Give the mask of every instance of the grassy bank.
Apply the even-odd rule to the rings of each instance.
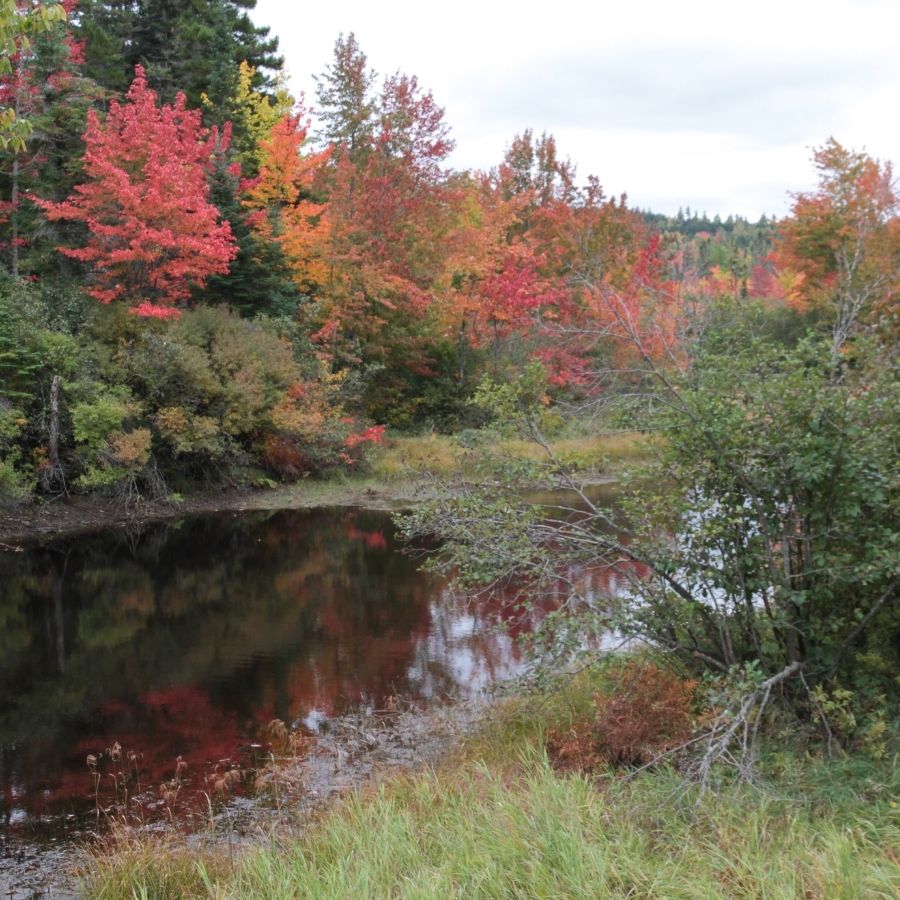
[[[896,762],[831,761],[787,755],[769,760],[770,780],[762,790],[729,783],[700,800],[684,793],[676,775],[668,771],[647,772],[629,781],[605,772],[595,779],[555,773],[541,750],[548,725],[564,726],[586,701],[582,690],[537,708],[522,702],[508,706],[486,731],[472,738],[460,753],[439,770],[404,778],[353,796],[297,837],[272,841],[244,855],[213,853],[198,857],[172,839],[126,844],[110,855],[97,857],[85,885],[85,896],[108,898],[159,897],[281,898],[298,897],[453,897],[866,898],[895,897],[900,889],[900,823],[898,819]]]
[[[98,495],[83,495],[0,508],[0,545],[109,527],[127,527],[189,515],[225,511],[264,510],[348,505],[390,509],[426,498],[433,492],[435,478],[474,477],[477,473],[473,455],[455,437],[431,434],[388,438],[383,446],[374,449],[367,467],[357,472],[336,472],[332,475],[279,486],[212,491],[180,498],[176,501],[153,501],[128,504]],[[577,470],[593,477],[614,477],[619,467],[651,451],[647,437],[630,432],[556,440],[552,445],[553,452]],[[515,459],[539,460],[547,455],[542,448],[524,441],[499,441],[494,452]]]
[[[371,460],[371,473],[377,479],[390,480],[415,476],[434,476],[448,477],[458,474],[475,475],[475,454],[459,439],[447,435],[430,434],[426,436],[389,438]],[[649,438],[637,432],[613,432],[586,436],[561,438],[551,441],[550,448],[556,458],[577,471],[609,474],[622,464],[639,459],[650,450]],[[491,445],[492,452],[499,456],[517,460],[542,461],[548,459],[546,450],[534,442],[512,439],[502,439]]]

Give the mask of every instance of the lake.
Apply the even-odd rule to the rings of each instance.
[[[182,767],[188,774],[179,793],[178,809],[206,808],[212,781],[229,768],[252,769],[270,752],[273,720],[281,720],[291,732],[314,735],[348,711],[389,707],[395,698],[424,706],[436,700],[471,698],[523,668],[515,634],[534,625],[531,617],[514,621],[501,596],[470,601],[451,590],[442,578],[421,572],[421,557],[403,551],[389,512],[356,509],[318,509],[200,516],[141,528],[79,535],[0,554],[0,885],[13,887],[17,864],[53,865],[52,852],[95,833],[121,814],[150,824],[171,815],[159,791]]]
[[[117,742],[121,746],[119,769],[130,760],[145,787],[173,776],[179,756],[196,774],[225,761],[241,761],[265,743],[267,723],[280,718],[292,728],[313,733],[332,717],[362,704],[379,707],[395,694],[415,701],[471,696],[521,664],[514,640],[491,629],[498,611],[464,602],[441,579],[420,572],[420,561],[401,551],[388,513],[359,510],[318,510],[200,517],[129,532],[83,535],[0,556],[0,824],[7,845],[17,838],[55,838],[84,829],[97,804],[94,768],[103,773]],[[89,767],[88,755],[101,760]]]

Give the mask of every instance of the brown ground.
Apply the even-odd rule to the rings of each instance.
[[[196,514],[237,511],[308,508],[322,506],[355,506],[379,509],[398,509],[421,500],[429,494],[430,486],[425,482],[399,482],[376,486],[351,481],[346,483],[328,482],[302,483],[283,488],[232,490],[194,496],[175,503],[160,501],[125,504],[120,500],[91,496],[44,500],[12,507],[0,506],[0,549],[17,549],[18,545],[45,540],[58,536],[114,527],[139,525]]]
[[[76,496],[51,500],[41,500],[17,506],[0,506],[0,551],[18,550],[23,545],[49,540],[55,537],[117,527],[131,527],[204,513],[310,508],[332,506],[352,506],[370,509],[399,510],[408,508],[435,496],[438,486],[433,478],[423,476],[417,479],[390,480],[381,482],[352,479],[344,482],[306,481],[275,489],[233,489],[187,497],[179,502],[155,501],[126,504],[122,501],[95,496]],[[615,477],[599,473],[584,478],[584,484],[603,490],[616,481]],[[557,491],[562,485],[535,485],[534,502],[540,502],[542,490]]]

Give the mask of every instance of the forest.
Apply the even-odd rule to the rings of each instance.
[[[509,379],[537,360],[546,372],[550,402],[576,403],[593,395],[592,372],[615,353],[614,340],[603,338],[613,312],[600,296],[613,290],[636,327],[653,332],[654,353],[677,341],[677,315],[689,305],[722,297],[762,301],[786,315],[819,310],[833,280],[826,239],[812,248],[801,233],[774,246],[774,223],[655,217],[629,208],[626,197],[608,198],[595,177],[580,181],[550,134],[511,134],[507,152],[489,172],[455,171],[446,164],[454,142],[440,105],[413,75],[376,75],[352,34],[337,38],[333,60],[319,76],[314,112],[287,92],[276,39],[251,23],[248,3],[82,2],[26,37],[14,35],[1,87],[4,106],[13,114],[0,155],[0,371],[3,375],[0,492],[7,502],[31,496],[97,491],[133,499],[186,493],[218,484],[262,484],[359,464],[365,448],[389,432],[454,431],[481,423],[469,402],[483,377]],[[833,145],[823,150],[822,171],[841,179],[873,163]],[[797,228],[813,224],[798,208]],[[809,203],[828,203],[827,190]]]
[[[414,781],[370,805],[355,799],[331,831],[315,832],[292,871],[223,862],[221,896],[305,895],[337,848],[390,832],[369,818],[384,814],[404,835],[388,848],[368,847],[383,895],[396,895],[397,874],[382,864],[406,841],[415,860],[437,854],[414,896],[478,896],[462,808],[477,807],[489,846],[520,838],[502,826],[535,807],[547,813],[524,822],[507,894],[531,897],[516,875],[534,864],[534,878],[593,873],[611,896],[691,896],[692,873],[710,868],[708,896],[892,896],[899,884],[895,814],[900,648],[898,493],[900,282],[900,199],[890,163],[828,137],[810,152],[814,188],[793,193],[784,218],[641,210],[576,169],[550,132],[510,133],[504,154],[487,170],[453,168],[454,137],[438,98],[412,74],[375,72],[354,33],[339,34],[312,98],[292,97],[276,37],[252,21],[256,0],[0,0],[0,513],[9,517],[78,500],[129,510],[237,490],[246,496],[388,473],[402,446],[425,447],[429,492],[396,520],[399,538],[427,551],[427,569],[499,610],[530,661],[520,692],[555,698],[540,716],[512,714],[474,782],[457,768],[447,782]],[[801,807],[753,806],[764,845],[780,832],[796,845],[798,869],[772,874],[774,886],[796,878],[796,892],[770,892],[763,862],[709,864],[728,841],[749,854],[736,822],[762,771],[827,780],[827,803],[810,787]],[[232,556],[286,558],[270,582],[297,588],[270,622],[242,609],[235,573],[213,569],[204,590],[240,617],[240,643],[278,644],[306,586],[292,554],[298,542],[269,528],[264,545]],[[633,814],[646,832],[677,791],[668,778],[696,794],[685,854],[698,853],[669,894],[646,884],[659,848],[632,841]],[[155,878],[157,859],[128,854],[98,875],[98,896],[130,896]],[[52,584],[19,559],[5,559],[22,622],[33,597],[59,596],[71,550]],[[333,627],[361,649],[390,603],[382,582],[358,616],[333,614]],[[430,606],[418,596],[414,634],[402,639],[383,626],[387,669],[427,640]],[[588,832],[622,844],[605,850],[635,864],[620,884],[580,842]],[[185,866],[173,895],[207,896],[222,860]],[[345,536],[359,555],[387,553],[383,526],[360,532],[349,518]],[[608,789],[615,829],[592,793],[603,767],[631,773]],[[148,574],[127,596],[149,623],[159,612]],[[512,776],[498,761],[518,728],[529,742]],[[327,870],[346,896],[366,896],[342,862]],[[110,637],[106,663],[130,667],[130,643]],[[416,843],[417,816],[453,847]],[[615,500],[599,499],[588,482],[599,473],[615,484]],[[322,558],[337,558],[336,539],[304,537]],[[533,501],[531,488],[565,490],[567,504]],[[293,631],[318,634],[325,619],[306,612]],[[450,452],[461,469],[442,482],[438,454]],[[536,819],[552,833],[538,852],[529,844]],[[72,593],[89,608],[94,582],[86,575]],[[633,458],[620,465],[605,455],[619,438]],[[16,665],[32,671],[23,625]],[[701,806],[709,787],[724,799],[717,813]],[[855,768],[842,795],[836,758]],[[604,651],[611,633],[630,651],[614,657]],[[553,854],[563,844],[587,855],[560,861]],[[154,637],[170,653],[170,621]],[[564,896],[591,896],[589,878]],[[178,580],[193,587],[193,555]],[[583,582],[606,585],[601,604]],[[124,613],[111,601],[107,629]],[[559,780],[558,769],[596,780]],[[96,670],[91,644],[82,668]],[[512,807],[500,796],[514,782]]]

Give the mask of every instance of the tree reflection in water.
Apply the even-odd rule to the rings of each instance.
[[[293,724],[322,720],[366,699],[378,705],[394,693],[421,699],[469,693],[513,672],[519,661],[515,641],[490,629],[501,609],[466,605],[439,580],[418,571],[418,562],[399,551],[389,515],[377,512],[320,510],[196,518],[143,530],[83,536],[20,553],[0,555],[0,815],[5,827],[56,828],[68,813],[79,817],[94,807],[94,783],[84,760],[116,742],[139,754],[142,784],[152,786],[172,777],[179,754],[194,773],[209,771],[219,760],[236,758],[275,716]]]

